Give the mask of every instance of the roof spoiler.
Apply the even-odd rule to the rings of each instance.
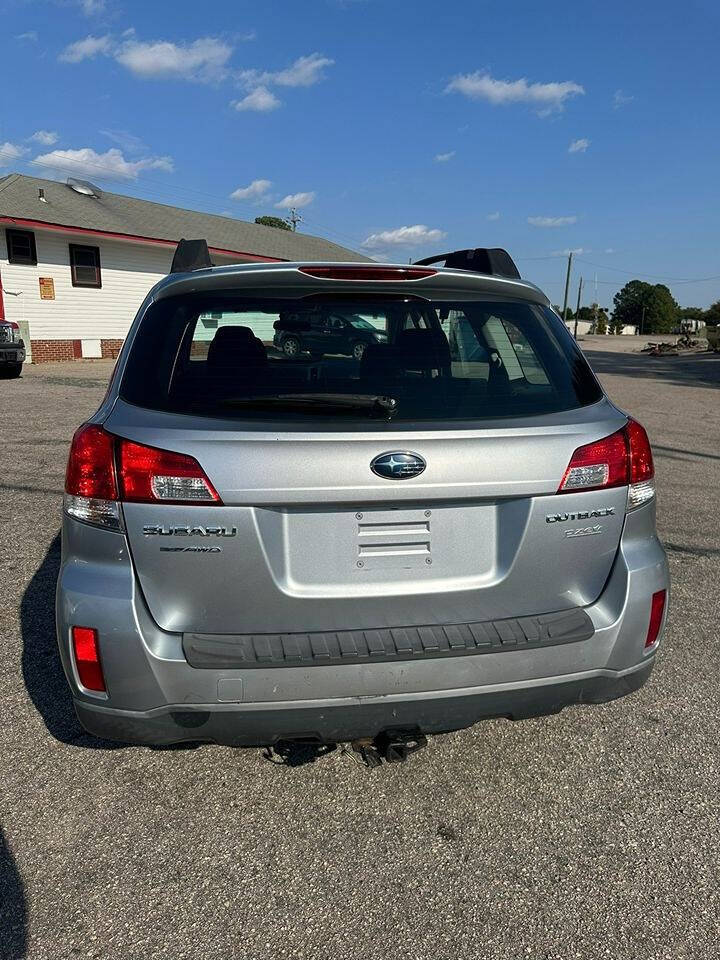
[[[415,264],[425,266],[443,261],[446,268],[458,269],[514,279],[521,279],[520,274],[514,262],[506,250],[499,248],[476,248],[456,251],[418,260]]]
[[[213,267],[206,238],[191,240],[181,239],[178,243],[173,258],[170,270],[170,274],[190,272]]]

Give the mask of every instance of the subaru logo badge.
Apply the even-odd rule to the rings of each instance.
[[[376,475],[386,479],[397,480],[402,480],[416,477],[426,469],[426,461],[418,455],[407,451],[394,451],[379,455],[373,459],[370,466],[372,470]]]

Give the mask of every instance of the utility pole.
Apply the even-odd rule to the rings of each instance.
[[[289,212],[289,215],[286,222],[291,225],[292,231],[296,232],[297,228],[297,224],[303,221],[303,218],[297,213],[296,208],[293,207]]]
[[[642,335],[643,334],[644,324],[646,309],[646,305],[643,305],[642,310],[640,328],[640,335]]]
[[[571,275],[573,252],[569,252],[565,286],[563,310],[563,314],[562,318],[564,323],[566,321],[567,313],[570,279]]]
[[[579,282],[577,304],[575,315],[574,330],[574,337],[577,341],[578,323],[578,315],[581,303],[581,299],[583,286],[583,278],[581,275]]]

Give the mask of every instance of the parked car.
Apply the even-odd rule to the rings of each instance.
[[[25,346],[20,334],[20,330],[18,324],[12,321],[0,319],[0,377],[9,378],[15,378],[20,376],[23,364],[26,358]]]
[[[557,712],[568,704],[605,702],[640,688],[653,670],[667,612],[668,564],[656,533],[653,458],[644,427],[610,402],[575,342],[539,288],[520,279],[512,263],[471,250],[458,267],[363,264],[250,264],[173,274],[155,286],[135,317],[105,401],[73,437],[67,471],[56,613],[60,653],[79,719],[96,736],[152,744],[202,740],[234,745],[273,744],[287,740],[374,742],[389,760],[432,733],[466,727],[487,716],[517,719]],[[319,307],[330,317],[373,316],[387,337],[368,339],[361,356],[349,350],[320,361],[298,351],[269,352],[259,332]],[[196,350],[200,316],[218,318],[212,342]]]
[[[306,352],[319,359],[326,355],[351,356],[357,360],[361,359],[367,345],[386,342],[387,338],[385,331],[373,325],[371,321],[356,314],[347,314],[322,310],[276,321],[275,328],[274,345],[287,356],[292,358]]]

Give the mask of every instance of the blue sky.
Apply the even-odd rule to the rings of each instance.
[[[718,70],[720,8],[712,0],[607,2],[430,3],[425,0],[216,0],[210,3],[119,0],[2,0],[4,95],[0,101],[0,175],[12,170],[42,176],[85,176],[114,191],[247,219],[266,213],[283,215],[294,200],[304,218],[302,229],[398,262],[465,246],[506,246],[524,273],[558,302],[564,285],[564,251],[578,251],[571,303],[582,271],[588,297],[609,305],[616,290],[631,277],[666,281],[682,305],[706,305],[720,297]]]

